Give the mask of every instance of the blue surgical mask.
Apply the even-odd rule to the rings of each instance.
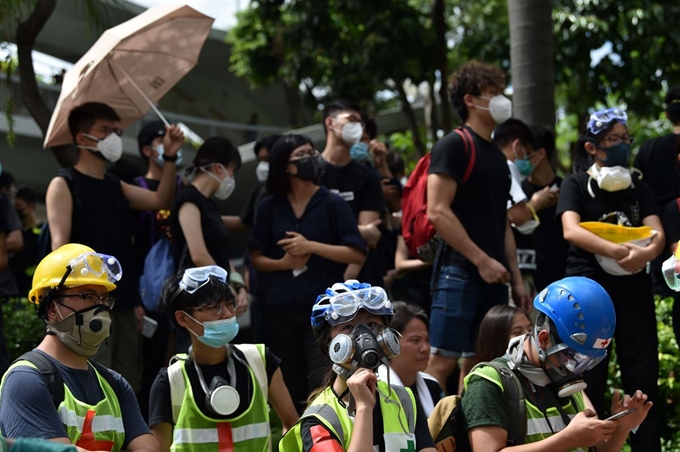
[[[514,162],[517,168],[521,175],[525,176],[529,176],[534,170],[535,166],[530,162],[528,157],[523,158],[515,160]]]
[[[239,331],[239,325],[236,321],[236,316],[230,318],[213,321],[200,322],[185,312],[190,318],[204,327],[204,334],[201,336],[197,335],[193,330],[189,329],[189,331],[193,334],[202,342],[206,345],[213,348],[220,348],[231,342],[235,338]]]
[[[367,160],[369,153],[369,148],[368,144],[361,142],[357,142],[351,146],[350,151],[350,155],[352,159],[359,162],[363,162]]]
[[[630,144],[622,142],[619,144],[605,148],[598,148],[606,153],[606,158],[603,160],[596,156],[599,161],[607,167],[621,166],[627,169],[631,155],[631,149]]]
[[[155,152],[156,151],[158,155],[155,159],[155,160],[160,166],[164,166],[164,162],[165,162],[162,158],[162,157],[164,153],[164,148],[163,144],[161,144],[155,148]],[[179,150],[177,154],[177,158],[176,165],[179,166],[182,162],[183,158],[182,154],[182,150]]]

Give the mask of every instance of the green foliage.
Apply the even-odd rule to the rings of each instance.
[[[659,378],[658,382],[659,392],[657,404],[658,417],[661,422],[662,451],[667,452],[680,452],[680,385],[676,378],[676,374],[680,368],[680,353],[675,335],[672,327],[673,321],[672,316],[673,298],[661,299],[655,296],[657,324],[657,329],[659,344]],[[612,392],[606,395],[605,407],[610,407],[613,390],[619,389],[623,394],[621,374],[616,358],[616,351],[614,347],[609,366],[608,387],[612,388]],[[623,451],[630,452],[630,447],[627,443]],[[609,416],[608,412],[603,416]]]
[[[13,361],[25,352],[31,350],[37,346],[44,336],[45,332],[44,322],[36,314],[34,305],[25,298],[12,298],[1,306],[4,324],[3,328],[6,339],[10,362]]]

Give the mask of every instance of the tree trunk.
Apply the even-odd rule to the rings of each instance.
[[[426,100],[424,112],[425,113],[426,129],[430,135],[430,139],[433,144],[438,139],[437,134],[439,127],[437,108],[434,84],[435,80],[430,80],[428,83],[428,96]]]
[[[555,89],[552,23],[552,2],[548,0],[508,0],[511,52],[511,70],[513,91],[513,116],[530,124],[542,124],[554,127],[555,121],[555,104],[554,93]]]
[[[426,148],[421,138],[416,117],[403,86],[403,80],[394,80],[397,89],[401,103],[402,111],[406,117],[411,131],[416,152],[419,158],[426,154]]]
[[[433,23],[436,37],[435,54],[436,66],[440,73],[441,83],[439,91],[441,110],[441,126],[445,133],[452,131],[452,117],[451,106],[448,94],[448,80],[449,76],[448,63],[448,49],[446,36],[447,28],[445,13],[445,0],[435,0],[432,11]]]
[[[302,117],[302,99],[298,85],[287,82],[283,82],[284,92],[288,109],[290,125],[293,130],[303,126]]]
[[[56,8],[56,0],[38,0],[30,16],[18,25],[16,33],[16,41],[22,101],[45,136],[47,131],[52,113],[45,104],[40,94],[35,74],[32,57],[32,52],[34,48],[36,39]],[[74,147],[69,145],[52,148],[60,165],[65,166],[72,166],[77,159]]]

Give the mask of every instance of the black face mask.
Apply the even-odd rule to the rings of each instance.
[[[289,162],[289,164],[294,165],[297,170],[297,174],[290,174],[292,176],[305,181],[316,181],[319,176],[319,165],[317,157],[305,157],[305,158],[294,160]]]

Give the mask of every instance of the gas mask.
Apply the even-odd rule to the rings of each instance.
[[[116,133],[112,132],[105,139],[100,139],[88,134],[82,134],[86,137],[97,142],[97,147],[85,146],[78,146],[81,148],[87,149],[99,153],[102,157],[111,162],[116,162],[121,158],[123,149],[122,140],[120,136]]]
[[[350,334],[340,334],[331,341],[329,348],[329,355],[333,365],[333,370],[343,378],[349,378],[357,368],[364,368],[375,370],[382,364],[388,365],[389,360],[400,353],[399,338],[393,330],[382,325],[375,327],[373,331],[366,324],[360,323],[355,326]]]
[[[221,416],[227,416],[235,412],[240,405],[241,401],[240,396],[236,388],[237,377],[235,368],[234,359],[238,360],[242,364],[248,369],[250,369],[248,365],[230,349],[229,350],[226,366],[230,381],[228,382],[222,377],[218,375],[213,378],[209,386],[206,382],[202,372],[195,360],[193,360],[194,366],[199,378],[199,381],[205,394],[205,405],[210,414]],[[248,382],[248,389],[245,394],[250,393],[251,378],[247,378]],[[190,355],[193,355],[191,348]]]
[[[97,305],[81,310],[77,311],[67,306],[57,303],[56,308],[61,320],[55,323],[46,325],[46,330],[55,334],[67,348],[80,356],[88,358],[96,354],[100,345],[110,334],[111,323],[110,312],[110,307],[103,305]],[[60,306],[72,310],[73,314],[63,317],[59,309]]]

